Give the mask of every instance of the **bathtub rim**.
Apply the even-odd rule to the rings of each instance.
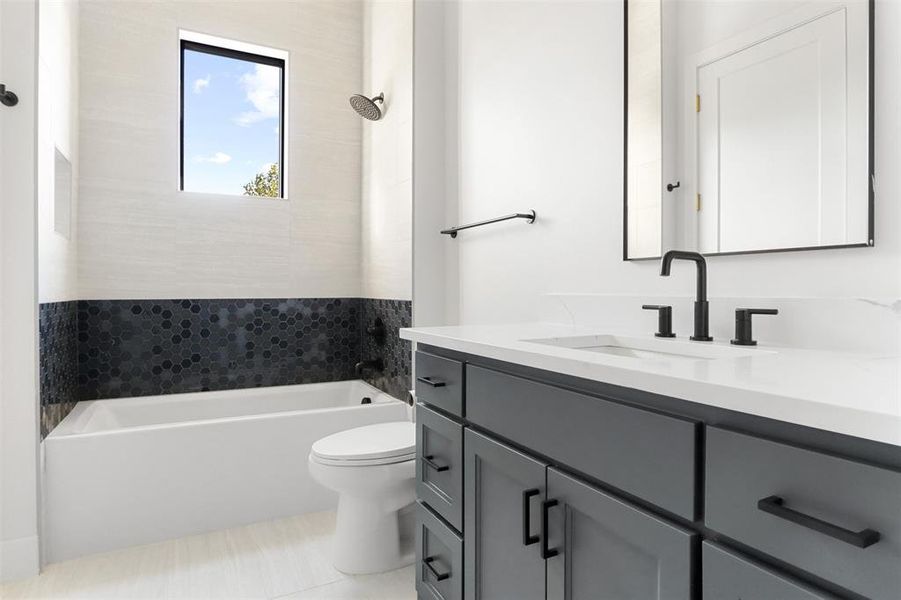
[[[244,388],[136,396],[79,401],[66,417],[45,437],[42,443],[58,440],[83,438],[99,436],[122,435],[133,432],[143,432],[164,429],[206,426],[212,424],[242,421],[253,421],[270,419],[302,414],[319,414],[325,412],[356,410],[394,402],[407,403],[375,387],[361,379],[339,381]],[[131,402],[140,403],[155,399],[178,399],[183,401],[212,394],[221,394],[229,396],[236,396],[263,389],[270,390],[274,389],[287,391],[292,389],[303,388],[310,391],[314,388],[335,387],[350,384],[359,384],[374,396],[372,403],[322,408],[286,410],[234,416],[209,418],[123,427],[86,432],[80,431],[72,431],[83,419],[87,419],[90,411],[97,405],[105,403],[127,404]]]

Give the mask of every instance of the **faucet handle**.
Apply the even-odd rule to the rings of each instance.
[[[738,308],[735,312],[735,339],[730,340],[733,345],[753,346],[757,344],[752,335],[752,315],[778,315],[778,309]]]
[[[641,309],[648,310],[654,310],[658,311],[658,330],[655,334],[656,337],[662,337],[669,338],[676,337],[672,330],[672,307],[668,305],[643,305]]]

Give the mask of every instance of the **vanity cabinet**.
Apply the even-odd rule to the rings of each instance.
[[[417,397],[418,443],[417,487],[422,515],[418,548],[420,598],[480,600],[676,599],[697,600],[782,600],[849,599],[898,600],[901,590],[901,449],[666,397],[468,355],[428,347],[426,366],[459,383],[459,402],[433,393],[433,385]],[[453,573],[437,582],[435,560]],[[428,463],[438,461],[449,469],[437,473]],[[457,544],[461,558],[454,564]]]

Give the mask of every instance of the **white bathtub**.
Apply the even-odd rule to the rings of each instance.
[[[334,507],[338,497],[309,478],[306,459],[314,440],[342,429],[409,418],[406,405],[359,380],[343,382],[81,402],[44,441],[45,560],[54,562],[92,553]],[[371,397],[372,404],[361,405],[362,397]]]

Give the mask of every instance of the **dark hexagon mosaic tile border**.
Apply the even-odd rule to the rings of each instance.
[[[364,378],[367,382],[399,399],[407,400],[411,386],[411,367],[412,353],[411,342],[400,339],[398,329],[410,327],[412,322],[412,305],[411,301],[383,299],[363,299],[362,304],[363,327],[362,359],[382,357],[385,367],[382,373],[364,372]],[[386,334],[381,342],[372,336],[366,334],[367,327],[373,325],[378,317],[383,322]]]
[[[355,378],[354,367],[359,358],[361,301],[356,298],[299,299],[158,300],[132,301],[111,300],[78,301],[79,352],[79,398],[84,400],[336,381]]]
[[[43,439],[72,409],[78,400],[77,327],[77,309],[75,300],[40,304],[38,314],[39,340],[39,374],[41,417],[41,434]]]
[[[356,379],[355,364],[362,358],[382,357],[386,365],[384,373],[364,372],[365,380],[398,398],[405,399],[410,386],[411,345],[397,337],[397,329],[411,325],[411,301],[348,298],[306,298],[302,299],[243,299],[89,300],[41,305],[41,372],[42,432],[44,436],[63,419],[77,400],[126,397],[310,383]],[[366,334],[365,324],[379,316],[386,325],[387,334],[382,345]]]

